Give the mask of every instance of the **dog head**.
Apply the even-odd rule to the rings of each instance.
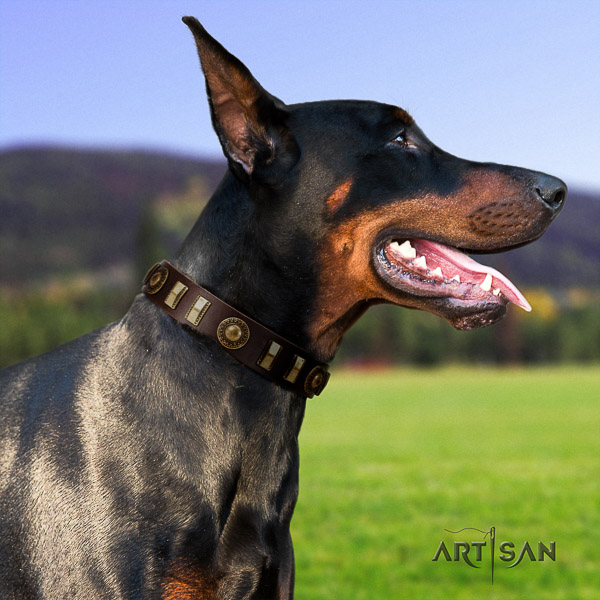
[[[485,326],[502,318],[510,301],[528,311],[530,307],[518,289],[504,275],[475,261],[467,253],[501,252],[531,242],[543,234],[562,206],[567,194],[565,183],[551,176],[515,167],[467,161],[448,154],[431,142],[407,112],[396,106],[364,101],[328,101],[287,105],[263,89],[246,67],[212,38],[194,18],[184,18],[194,35],[206,81],[213,124],[233,173],[260,207],[264,235],[294,240],[295,256],[276,258],[280,269],[294,273],[303,289],[310,291],[312,299],[308,329],[309,345],[318,357],[329,360],[348,327],[372,304],[386,302],[436,313],[461,330]],[[305,244],[306,256],[296,250]]]

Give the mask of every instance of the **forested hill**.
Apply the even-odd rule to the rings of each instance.
[[[90,150],[44,147],[0,151],[0,286],[29,283],[41,277],[85,269],[100,269],[136,260],[142,223],[146,209],[162,197],[184,197],[192,180],[199,191],[198,213],[225,170],[224,160],[207,160],[154,152]],[[600,287],[600,249],[598,227],[600,220],[600,194],[583,193],[571,188],[566,207],[546,234],[534,244],[509,253],[481,258],[482,262],[495,266],[523,285]]]
[[[224,161],[201,160],[177,155],[138,151],[120,152],[47,147],[0,151],[0,284],[26,283],[40,277],[85,269],[97,269],[135,259],[140,225],[145,209],[162,195],[184,191],[191,178],[202,178],[208,191],[216,187],[225,170]],[[199,198],[199,212],[206,198]]]

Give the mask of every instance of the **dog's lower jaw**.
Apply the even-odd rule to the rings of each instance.
[[[495,323],[502,319],[506,314],[506,305],[501,303],[489,303],[476,306],[478,307],[461,306],[459,301],[453,300],[449,301],[444,301],[433,302],[430,312],[432,312],[443,318],[456,329],[466,331],[486,327]]]

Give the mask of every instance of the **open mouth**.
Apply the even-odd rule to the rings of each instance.
[[[531,310],[529,303],[513,283],[501,273],[494,269],[479,263],[460,250],[437,242],[415,238],[390,238],[379,247],[376,255],[379,271],[390,286],[412,295],[447,300],[459,311],[476,312],[480,307],[483,312],[489,312],[494,308],[501,309],[511,302],[527,311]],[[480,326],[488,323],[481,322]]]

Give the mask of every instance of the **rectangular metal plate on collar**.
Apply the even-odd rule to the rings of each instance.
[[[164,301],[164,303],[172,309],[175,309],[182,298],[188,290],[189,288],[182,283],[181,281],[177,281],[172,287]]]

